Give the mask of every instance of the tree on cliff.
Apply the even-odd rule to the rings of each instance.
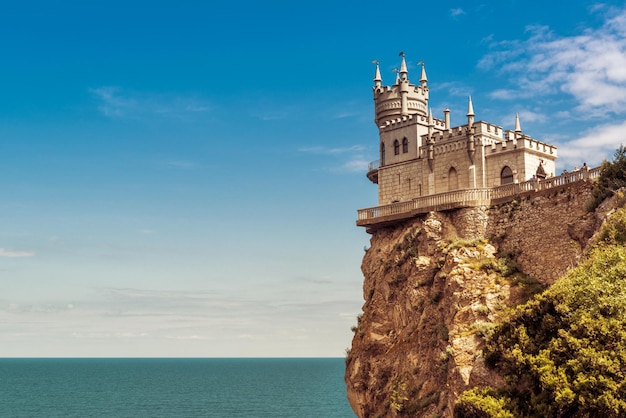
[[[607,198],[613,195],[613,193],[621,188],[626,187],[626,149],[622,144],[614,153],[613,161],[609,162],[605,161],[602,163],[600,175],[595,185],[593,194],[595,198],[589,208],[590,212],[595,209]]]
[[[547,290],[527,303],[518,307],[510,318],[499,326],[487,342],[485,353],[487,363],[503,372],[507,385],[503,388],[476,388],[463,394],[455,409],[455,417],[585,417],[594,416],[617,417],[626,416],[626,208],[620,208],[602,228],[599,241],[584,261]],[[618,151],[626,169],[626,153],[623,147]]]

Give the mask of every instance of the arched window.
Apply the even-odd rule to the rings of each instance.
[[[453,167],[451,167],[448,174],[448,189],[449,191],[458,189],[458,175],[456,169]]]
[[[506,166],[502,169],[501,174],[501,185],[509,184],[514,182],[514,178],[513,173],[510,167]]]
[[[400,151],[400,145],[398,140],[395,140],[394,143],[394,155],[399,155]]]
[[[404,153],[408,153],[408,139],[406,138],[404,138],[402,142],[402,152]]]
[[[382,144],[381,142],[380,157],[380,166],[384,166],[385,164],[385,146],[384,141]]]

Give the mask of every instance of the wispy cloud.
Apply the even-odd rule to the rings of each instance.
[[[496,90],[490,95],[495,98],[509,99],[515,96],[522,97],[557,94],[564,92],[575,98],[578,103],[577,110],[591,116],[601,116],[604,112],[623,113],[626,105],[626,11],[620,10],[611,14],[599,28],[585,30],[582,34],[575,36],[558,36],[545,26],[536,26],[528,27],[529,38],[522,41],[506,41],[492,44],[495,51],[485,56],[479,63],[479,67],[486,69],[498,68],[502,73],[510,75],[514,88]]]
[[[370,161],[365,159],[361,156],[357,156],[350,160],[345,162],[340,166],[333,171],[338,171],[364,173],[367,171],[367,168]]]
[[[348,153],[359,152],[365,151],[366,147],[359,145],[355,145],[347,147],[327,147],[319,146],[307,147],[303,147],[298,150],[299,152],[317,154],[335,155]]]
[[[89,89],[89,91],[98,103],[98,109],[103,115],[113,118],[124,118],[135,119],[151,115],[178,117],[182,117],[210,111],[212,107],[208,101],[199,98],[174,95],[147,93],[130,92],[114,86],[103,86]]]
[[[352,172],[365,172],[367,169],[369,161],[365,156],[365,152],[367,148],[361,145],[355,145],[347,147],[325,147],[321,146],[303,147],[298,150],[298,152],[315,155],[328,156],[333,158],[332,165],[327,165],[324,169],[331,172],[341,173]]]
[[[437,84],[437,90],[447,90],[450,95],[454,96],[467,97],[472,95],[473,90],[471,87],[458,82],[445,82]]]
[[[453,8],[449,10],[449,12],[450,16],[454,18],[458,18],[458,17],[466,14],[466,12],[461,8]]]
[[[0,248],[0,257],[13,258],[18,258],[31,257],[35,256],[35,252],[29,251],[21,251],[9,250],[4,248]]]

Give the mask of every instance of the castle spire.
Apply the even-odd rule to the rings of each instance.
[[[468,103],[468,110],[467,114],[468,122],[468,127],[471,128],[474,123],[474,115],[475,117],[472,101],[471,96],[469,96]]]
[[[402,58],[401,67],[399,72],[400,76],[401,79],[404,80],[408,79],[408,72],[406,63],[405,56],[404,52],[400,52],[400,54],[399,54]]]
[[[421,73],[420,82],[421,86],[425,87],[427,83],[427,79],[424,63],[422,60],[421,62],[417,64],[421,64]]]
[[[522,131],[521,127],[518,113],[516,113],[515,123],[515,127],[514,132],[517,133],[521,133]]]
[[[380,72],[379,66],[379,62],[378,60],[374,60],[373,62],[376,66],[375,74],[374,79],[374,83],[375,87],[380,87],[382,82],[382,78]]]
[[[469,96],[468,103],[468,109],[467,116],[475,116],[472,101],[471,96]]]

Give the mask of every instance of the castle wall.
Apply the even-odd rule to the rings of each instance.
[[[453,190],[470,188],[470,184],[468,175],[470,166],[470,161],[467,152],[467,144],[464,138],[459,139],[435,146],[435,151],[433,167],[435,184],[435,193],[447,192]],[[451,177],[452,168],[456,173],[456,180],[453,173]]]
[[[426,193],[426,186],[423,181],[423,160],[415,160],[390,166],[380,167],[378,177],[379,204],[386,204],[399,201],[406,201],[422,195]]]
[[[420,144],[421,146],[418,132],[421,126],[417,124],[412,124],[399,127],[396,129],[390,130],[386,130],[380,133],[381,144],[385,143],[385,152],[384,165],[389,165],[417,158]],[[408,138],[408,152],[404,153],[403,150],[402,142],[404,138]],[[399,140],[399,155],[394,155],[394,141]],[[381,156],[381,163],[382,161],[382,154]]]
[[[596,226],[595,214],[588,214],[586,208],[592,197],[593,185],[592,181],[580,181],[565,187],[523,194],[512,202],[493,207],[488,210],[488,223],[485,234],[497,247],[499,255],[509,255],[519,263],[525,273],[546,284],[551,284],[569,269],[577,264]]]

